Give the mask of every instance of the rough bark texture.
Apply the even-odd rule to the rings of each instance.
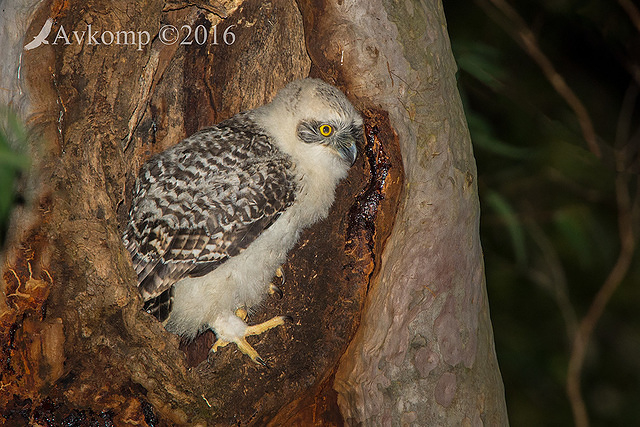
[[[32,130],[33,167],[27,182],[31,202],[16,215],[2,267],[3,302],[0,314],[2,369],[1,414],[6,424],[34,421],[163,425],[186,424],[292,425],[393,424],[506,424],[506,415],[489,322],[479,242],[475,168],[454,77],[455,66],[451,57],[440,3],[318,2],[292,0],[204,2],[50,1],[26,4],[24,9],[6,1],[1,4],[14,18],[9,31],[0,32],[0,46],[9,45],[14,56],[2,66],[2,84],[10,93],[4,98],[20,108]],[[366,117],[366,136],[358,163],[340,188],[330,218],[305,232],[285,267],[284,299],[268,299],[251,322],[290,312],[296,322],[251,341],[273,368],[258,367],[229,345],[207,361],[211,332],[186,346],[142,310],[128,256],[119,237],[126,216],[131,187],[139,166],[150,156],[200,128],[268,101],[284,83],[310,73],[341,87]],[[143,48],[75,43],[42,46],[20,54],[21,47],[38,33],[48,16],[68,30],[146,30],[153,41]],[[159,36],[163,24],[206,28],[211,38],[216,24],[218,44],[163,44]],[[224,44],[223,31],[232,27],[235,43]]]

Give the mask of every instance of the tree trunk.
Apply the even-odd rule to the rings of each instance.
[[[0,48],[11,55],[2,66],[2,100],[18,109],[31,129],[32,169],[24,181],[27,204],[16,210],[3,259],[2,284],[5,295],[0,320],[3,359],[0,410],[6,424],[49,419],[86,424],[109,420],[115,424],[304,425],[383,424],[452,425],[507,425],[503,390],[494,352],[479,239],[475,164],[454,77],[455,69],[440,3],[342,2],[232,0],[213,4],[202,2],[31,2],[27,6],[4,0]],[[360,159],[340,188],[328,220],[306,231],[285,266],[285,297],[280,301],[268,300],[251,322],[291,312],[296,323],[251,341],[273,368],[260,368],[228,346],[207,361],[212,332],[185,346],[142,310],[131,265],[120,237],[127,215],[131,187],[139,166],[151,155],[168,147],[200,128],[269,101],[285,82],[311,74],[341,87],[365,115],[365,134]],[[21,48],[39,34],[48,17],[55,19],[47,43],[23,52]],[[118,31],[131,31],[127,44],[113,42]],[[172,27],[182,32],[176,41],[168,40]]]

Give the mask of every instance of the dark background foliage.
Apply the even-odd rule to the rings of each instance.
[[[2,250],[4,240],[6,236],[9,217],[12,208],[15,204],[23,202],[23,196],[17,187],[17,180],[22,172],[28,168],[29,164],[28,156],[24,153],[27,137],[26,130],[23,125],[12,110],[3,106],[0,110],[0,250]]]
[[[621,244],[620,213],[615,185],[618,176],[627,183],[626,191],[635,207],[633,220],[637,242],[638,222],[639,111],[637,101],[640,64],[640,28],[636,28],[623,0],[556,1],[510,0],[505,9],[503,1],[444,1],[452,45],[459,67],[458,83],[463,97],[478,166],[482,212],[481,233],[485,257],[489,297],[499,363],[504,380],[510,420],[514,426],[566,426],[575,423],[566,389],[567,368],[577,329],[619,258]],[[582,370],[582,394],[592,425],[634,425],[640,417],[640,320],[637,307],[640,302],[640,264],[636,253],[595,327]],[[565,101],[517,38],[526,26],[531,30],[536,44],[585,107],[597,135],[600,158],[590,150],[574,110]],[[616,154],[625,153],[624,159],[616,163]],[[509,9],[517,12],[522,21],[509,14]]]

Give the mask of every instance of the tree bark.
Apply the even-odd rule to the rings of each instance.
[[[4,421],[76,420],[81,425],[107,419],[116,424],[301,425],[384,424],[507,424],[504,397],[493,346],[479,239],[475,164],[454,77],[455,71],[440,1],[419,4],[324,2],[280,0],[174,3],[146,2],[33,2],[22,7],[5,0],[2,5],[13,25],[0,36],[0,46],[13,56],[2,67],[3,99],[18,108],[31,128],[32,169],[25,182],[30,202],[16,213],[3,259],[0,327],[3,361],[0,406]],[[258,322],[279,313],[293,313],[296,324],[251,341],[273,367],[266,371],[227,347],[207,361],[211,332],[186,346],[142,310],[130,261],[119,236],[127,215],[131,185],[142,162],[200,128],[269,101],[284,83],[311,73],[341,87],[365,115],[366,129],[360,159],[339,191],[329,219],[306,231],[285,266],[285,298],[267,301],[252,321]],[[99,38],[105,30],[148,32],[150,42],[143,47],[84,43],[52,44],[58,29],[83,31],[90,23]],[[218,43],[163,43],[160,33],[166,24],[205,29]],[[22,47],[36,36],[49,16],[56,19],[48,44],[22,53]],[[227,28],[233,32],[233,44],[221,39]]]

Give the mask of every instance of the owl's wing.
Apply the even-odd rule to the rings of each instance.
[[[136,183],[130,221],[124,236],[125,245],[131,254],[141,293],[145,300],[154,299],[184,277],[202,276],[245,249],[294,202],[295,184],[291,176],[291,162],[272,145],[266,135],[254,132],[251,128],[242,130],[216,127],[199,132],[145,164]]]

